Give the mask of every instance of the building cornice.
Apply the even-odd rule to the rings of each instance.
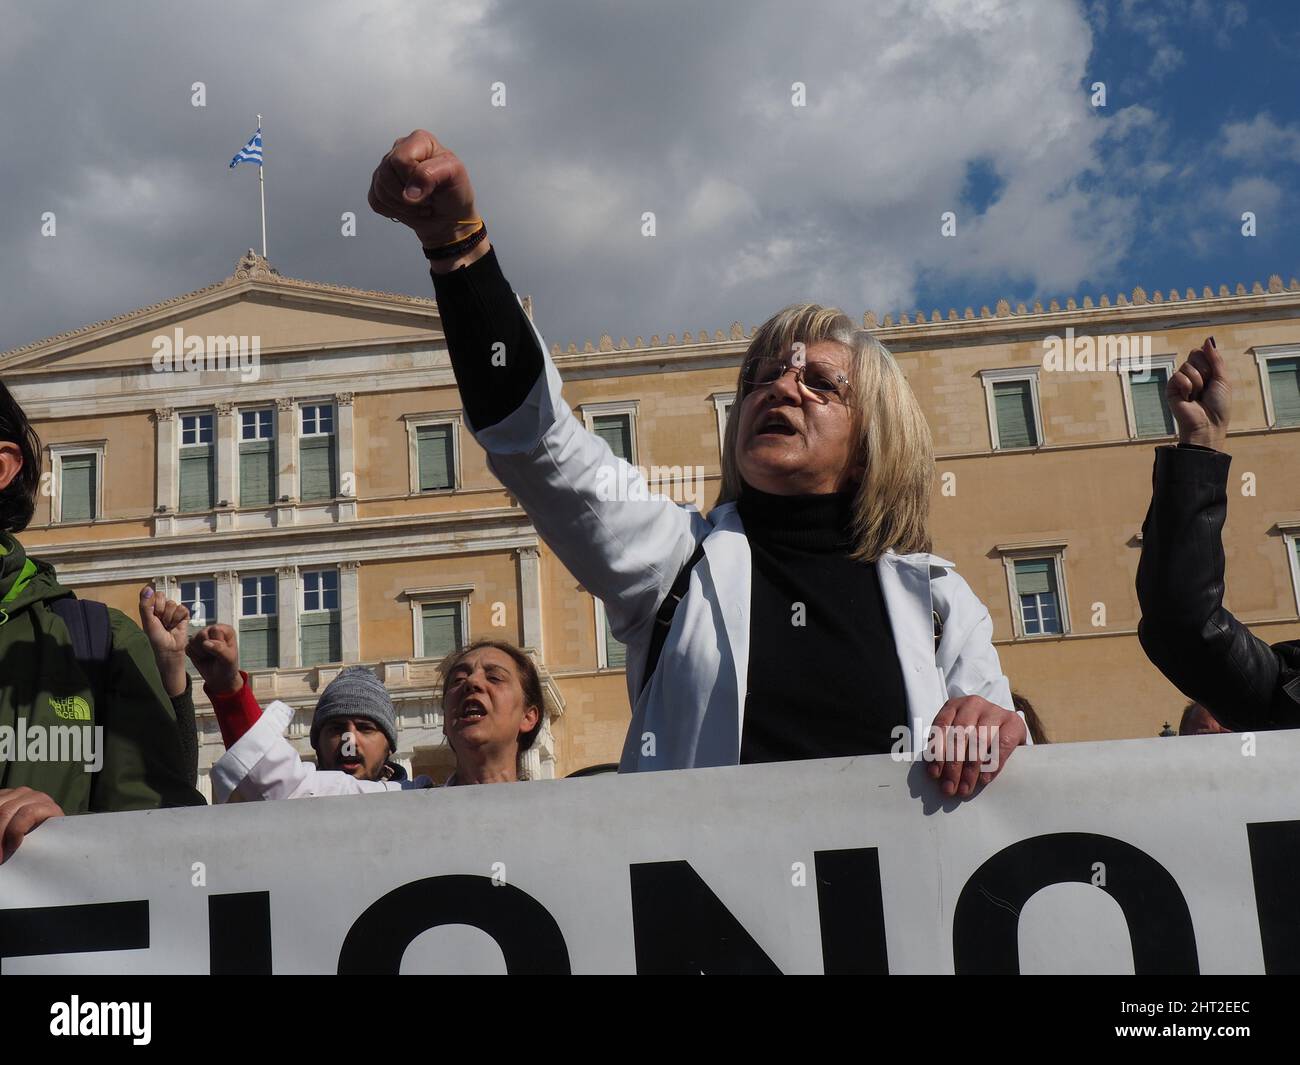
[[[938,309],[886,315],[881,320],[872,310],[864,313],[861,324],[883,342],[922,348],[955,337],[998,335],[1008,332],[1050,330],[1087,323],[1148,321],[1210,313],[1215,316],[1283,307],[1300,312],[1300,281],[1292,277],[1286,285],[1276,273],[1265,283],[1255,281],[1248,292],[1245,283],[1238,283],[1231,292],[1226,284],[1220,285],[1217,294],[1207,285],[1198,296],[1193,288],[1170,290],[1167,296],[1159,289],[1149,296],[1140,285],[1129,294],[1106,295],[1067,299],[1064,306],[1055,298],[1044,308],[1041,299],[1028,308],[1025,303],[999,299],[992,310],[985,304],[977,314],[971,306],[962,313],[951,307],[945,316]],[[699,332],[699,340],[689,331],[668,335],[664,342],[655,334],[648,344],[639,336],[629,343],[626,336],[615,342],[610,334],[602,334],[598,341],[551,345],[551,353],[558,364],[575,356],[592,356],[577,365],[595,366],[611,357],[635,353],[634,365],[644,357],[663,359],[666,348],[723,351],[743,350],[756,331],[752,326],[747,333],[739,322],[734,322],[725,335],[722,330]]]
[[[73,587],[90,583],[146,582],[157,575],[184,576],[228,570],[251,572],[276,569],[288,560],[302,568],[346,561],[374,561],[504,551],[538,546],[537,531],[519,508],[496,508],[489,510],[445,514],[386,517],[323,525],[226,532],[219,538],[197,535],[27,545],[32,555],[55,565],[61,582]]]

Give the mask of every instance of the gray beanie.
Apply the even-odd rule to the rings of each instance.
[[[363,666],[347,666],[325,688],[316,706],[311,726],[310,742],[313,749],[317,748],[320,730],[330,718],[365,718],[374,722],[386,736],[392,751],[397,751],[396,714],[394,704],[383,685],[371,670]]]

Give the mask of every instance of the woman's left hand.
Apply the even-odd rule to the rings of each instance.
[[[934,719],[926,749],[926,758],[932,760],[928,768],[929,776],[938,782],[945,796],[969,797],[978,783],[987,784],[998,775],[1015,748],[1027,741],[1027,727],[1020,715],[996,705],[979,696],[969,695],[947,701]]]

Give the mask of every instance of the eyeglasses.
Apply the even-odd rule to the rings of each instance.
[[[809,360],[798,366],[793,365],[789,360],[772,357],[756,357],[747,362],[742,371],[742,381],[750,388],[761,387],[774,383],[790,369],[794,369],[797,381],[804,389],[823,402],[842,397],[849,390],[849,380],[844,371],[834,364],[813,360]]]

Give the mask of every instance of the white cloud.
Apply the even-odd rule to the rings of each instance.
[[[1300,124],[1279,125],[1268,112],[1262,112],[1249,121],[1242,121],[1225,124],[1221,132],[1223,142],[1222,153],[1225,157],[1248,159],[1262,164],[1280,158],[1300,163]]]

